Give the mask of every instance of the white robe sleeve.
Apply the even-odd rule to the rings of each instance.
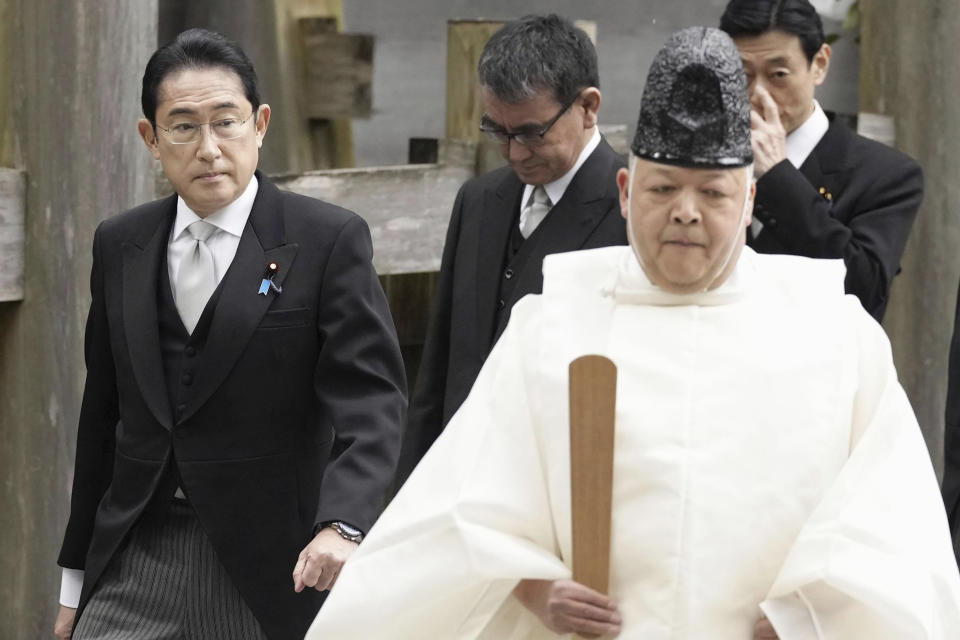
[[[308,640],[344,637],[374,640],[416,638],[555,638],[510,593],[520,578],[557,579],[571,575],[558,556],[547,485],[530,412],[522,356],[525,343],[521,333],[536,330],[529,325],[540,300],[528,297],[514,307],[510,324],[485,364],[472,392],[344,568],[326,602],[306,636]]]
[[[927,450],[909,401],[897,380],[888,340],[881,329],[858,308],[854,315],[851,339],[857,341],[859,350],[858,385],[851,431],[850,457],[800,533],[762,607],[782,640],[885,640],[944,640],[957,637],[960,629],[960,578],[952,553],[944,511]]]

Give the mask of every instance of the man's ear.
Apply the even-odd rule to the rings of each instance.
[[[750,226],[752,224],[753,218],[752,214],[756,195],[756,181],[751,179],[750,184],[750,190],[749,203],[747,206],[747,212],[745,222],[745,228]]]
[[[145,118],[141,118],[138,122],[138,131],[145,144],[150,151],[154,158],[160,160],[159,148],[156,131],[153,124]]]
[[[602,98],[600,90],[595,87],[588,87],[582,91],[579,98],[584,110],[584,128],[587,129],[594,127],[597,123],[598,119],[598,114]]]
[[[824,43],[815,55],[811,65],[815,86],[821,85],[825,80],[828,74],[832,50],[829,44]]]
[[[629,196],[629,172],[627,168],[622,168],[617,171],[616,178],[617,183],[620,193],[621,216],[626,220],[629,214],[628,208]]]
[[[259,108],[255,123],[258,148],[261,147],[269,124],[271,114],[271,110],[269,104],[261,104]]]

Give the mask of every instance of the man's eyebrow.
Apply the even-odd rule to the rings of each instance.
[[[196,115],[197,111],[189,107],[177,107],[169,111],[167,115],[169,116],[182,115]],[[238,108],[234,102],[230,101],[226,101],[214,105],[213,110],[216,110],[232,108]]]
[[[785,56],[777,56],[777,57],[763,61],[766,65],[789,66],[789,59]]]
[[[175,108],[168,112],[167,116],[182,115],[192,115],[196,114],[196,111],[190,108],[186,107],[179,107]]]

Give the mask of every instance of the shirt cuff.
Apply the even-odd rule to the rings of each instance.
[[[63,606],[71,608],[78,608],[84,577],[84,570],[78,569],[63,568],[62,572],[61,589],[59,603]]]

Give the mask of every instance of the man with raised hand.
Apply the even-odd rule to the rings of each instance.
[[[747,75],[752,107],[752,139],[757,187],[749,245],[759,253],[781,253],[818,258],[842,258],[846,266],[845,292],[857,295],[866,310],[878,320],[882,320],[907,239],[923,195],[922,169],[906,154],[851,132],[815,100],[815,89],[827,79],[832,51],[824,36],[821,19],[808,0],[730,0],[719,24],[737,43]]]

